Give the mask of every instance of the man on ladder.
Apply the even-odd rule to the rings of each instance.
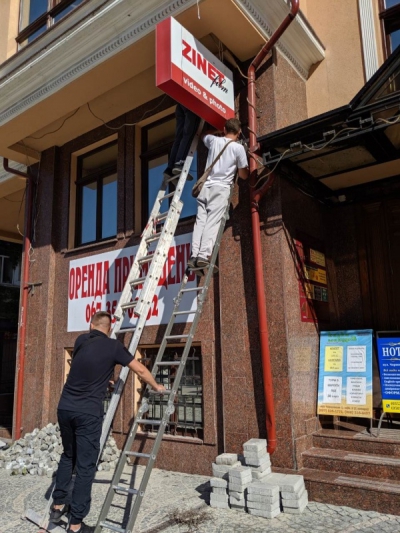
[[[127,366],[155,391],[161,393],[165,390],[163,385],[157,384],[150,372],[129,353],[122,343],[108,337],[111,330],[111,317],[109,313],[101,311],[93,315],[91,320],[90,333],[80,335],[75,343],[71,368],[58,405],[58,418],[64,450],[59,465],[53,497],[53,504],[50,515],[50,521],[58,522],[69,509],[65,502],[74,467],[76,467],[76,477],[72,495],[70,524],[67,533],[86,533],[94,530],[83,524],[83,518],[89,513],[91,498],[91,491],[96,469],[103,418],[103,401],[110,378],[116,364]]]
[[[244,147],[237,142],[241,132],[241,125],[239,119],[233,118],[226,121],[223,137],[207,134],[203,135],[203,142],[209,150],[206,166],[209,172],[206,180],[197,199],[198,208],[192,241],[192,250],[191,257],[188,262],[188,267],[192,269],[197,268],[202,269],[208,267],[210,257],[214,247],[221,219],[226,209],[234,179],[237,171],[240,178],[247,179],[249,174],[247,157]]]

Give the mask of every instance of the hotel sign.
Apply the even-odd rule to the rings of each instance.
[[[235,116],[234,107],[234,97],[233,76],[232,72],[182,26],[175,19],[171,17],[156,25],[156,85],[166,93],[218,129],[222,129],[226,120]]]
[[[399,332],[376,332],[377,342],[377,351],[379,364],[381,388],[382,392],[382,407],[384,412],[400,413],[400,337]]]

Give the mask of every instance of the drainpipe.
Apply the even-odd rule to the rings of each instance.
[[[24,257],[22,287],[22,291],[20,309],[20,315],[18,327],[18,354],[17,377],[17,387],[14,440],[18,440],[21,436],[22,426],[21,428],[22,407],[24,384],[25,349],[26,337],[28,290],[28,283],[30,266],[29,259],[29,251],[31,243],[30,239],[33,196],[33,179],[29,172],[25,173],[9,167],[8,158],[3,158],[3,167],[9,173],[23,177],[27,179],[26,206],[26,215],[23,241]]]
[[[271,366],[267,316],[267,309],[263,271],[260,231],[259,202],[271,186],[275,176],[271,174],[270,178],[260,189],[255,189],[257,178],[258,156],[251,156],[259,151],[259,145],[257,141],[256,87],[256,71],[263,60],[296,16],[299,9],[299,0],[291,0],[291,11],[250,64],[248,71],[248,103],[250,162],[251,210],[255,272],[260,341],[266,418],[266,426],[268,447],[267,451],[272,455],[276,449],[276,429]]]

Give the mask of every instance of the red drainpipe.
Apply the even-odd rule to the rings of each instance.
[[[258,157],[250,157],[251,212],[253,240],[253,246],[259,327],[260,341],[262,364],[266,419],[266,427],[268,443],[267,451],[272,455],[276,449],[276,433],[275,414],[268,330],[267,309],[263,271],[262,252],[260,233],[259,201],[271,186],[275,176],[271,174],[270,178],[260,189],[255,189],[257,178]],[[257,141],[256,89],[256,71],[263,60],[296,16],[299,9],[299,0],[291,0],[291,11],[268,41],[253,60],[248,69],[248,97],[249,137],[250,153],[256,153],[260,150]]]
[[[21,437],[21,429],[22,407],[24,383],[25,349],[27,317],[28,283],[30,266],[29,259],[29,251],[31,243],[30,237],[31,231],[32,204],[33,198],[33,180],[31,175],[9,167],[8,158],[3,158],[3,167],[9,173],[23,177],[27,179],[26,208],[26,214],[24,234],[24,257],[21,301],[20,308],[20,317],[18,327],[18,354],[17,377],[17,391],[16,402],[15,425],[14,439],[17,440]]]

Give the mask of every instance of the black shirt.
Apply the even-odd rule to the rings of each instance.
[[[127,366],[134,358],[124,346],[118,341],[110,338],[99,330],[92,329],[90,333],[86,333],[79,336],[75,343],[71,368],[59,402],[58,409],[80,412],[100,416],[104,415],[102,403],[115,365]]]

